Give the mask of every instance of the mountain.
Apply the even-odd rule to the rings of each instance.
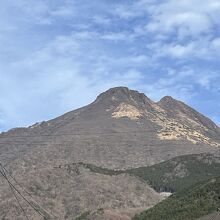
[[[28,162],[28,167],[39,164],[37,160],[40,154],[44,162],[58,165],[64,162],[85,162],[95,164],[101,166],[120,169],[125,168],[137,167],[155,164],[172,158],[176,156],[187,154],[211,152],[218,151],[220,145],[219,137],[220,131],[218,127],[210,120],[181,102],[175,100],[170,97],[166,97],[157,103],[153,102],[143,94],[123,87],[111,89],[99,95],[93,103],[85,107],[68,113],[55,119],[46,122],[38,123],[28,128],[20,128],[9,131],[0,135],[1,159],[4,163],[19,161],[23,160]]]
[[[148,182],[126,172],[116,176],[111,176],[99,173],[95,173],[83,166],[77,164],[84,163],[111,170],[126,170],[155,165],[171,159],[178,156],[185,155],[206,153],[211,154],[220,154],[220,143],[219,139],[220,131],[217,125],[209,119],[183,103],[168,96],[163,98],[158,102],[154,102],[142,93],[122,87],[118,87],[109,90],[99,95],[95,101],[88,106],[72,111],[50,121],[38,123],[26,128],[16,128],[0,134],[0,160],[8,171],[34,198],[40,204],[50,213],[52,212],[59,219],[71,219],[89,211],[94,212],[101,209],[109,210],[109,213],[116,213],[121,218],[122,212],[125,219],[133,213],[154,205],[164,198],[149,186]],[[22,213],[13,198],[6,181],[4,179],[0,181],[0,196],[5,199],[0,201],[0,217],[7,219],[15,219],[15,215],[21,218]],[[33,211],[23,204],[28,211],[28,215],[33,219],[37,219]],[[43,209],[37,206],[44,213]]]
[[[134,220],[191,220],[195,220],[199,218],[202,220],[208,217],[204,215],[209,215],[210,219],[216,218],[216,220],[220,218],[220,213],[217,211],[220,205],[220,177],[216,177],[202,183],[197,184],[192,187],[178,193],[174,195],[163,201],[154,207],[132,218]]]

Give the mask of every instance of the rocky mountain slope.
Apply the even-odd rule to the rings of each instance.
[[[157,103],[153,102],[143,94],[124,88],[119,87],[111,89],[97,97],[93,103],[85,107],[68,113],[55,119],[46,122],[38,123],[28,128],[17,128],[0,135],[1,160],[5,163],[17,160],[26,162],[29,166],[39,164],[37,160],[40,154],[42,159],[42,163],[59,165],[66,161],[75,162],[84,161],[106,167],[118,168],[118,169],[151,165],[171,158],[175,156],[194,153],[213,152],[219,149],[220,143],[219,139],[220,130],[212,121],[181,102],[168,97],[164,97]]]
[[[111,89],[99,95],[92,104],[65,114],[55,119],[46,122],[38,123],[27,128],[17,128],[0,134],[0,161],[12,175],[16,177],[19,183],[27,189],[40,204],[55,215],[57,219],[72,219],[88,211],[102,209],[109,210],[109,213],[123,213],[129,210],[133,213],[140,209],[146,208],[155,204],[163,198],[139,178],[125,174],[114,176],[94,173],[83,167],[78,168],[68,167],[68,164],[77,164],[81,162],[104,168],[121,170],[153,165],[173,158],[182,155],[206,153],[213,154],[220,154],[220,130],[212,121],[183,103],[166,96],[156,103],[151,100],[143,94],[123,87]],[[0,181],[0,217],[4,219],[22,219],[22,213],[16,204],[3,177]],[[30,219],[39,219],[31,209],[27,207]]]

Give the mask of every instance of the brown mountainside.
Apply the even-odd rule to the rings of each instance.
[[[95,102],[85,107],[68,113],[55,119],[45,122],[36,124],[28,128],[20,128],[9,131],[0,135],[1,159],[4,163],[19,161],[23,161],[24,165],[26,160],[29,168],[32,163],[39,164],[39,155],[43,163],[54,165],[63,161],[76,162],[81,162],[81,161],[118,169],[130,167],[136,167],[154,164],[171,158],[179,155],[195,153],[211,152],[219,149],[219,128],[212,121],[181,102],[165,96],[160,102],[156,103],[152,101],[143,94],[126,88],[120,87],[111,89],[98,96]]]
[[[133,177],[120,175],[116,177],[108,177],[104,175],[91,173],[87,170],[73,171],[69,170],[65,171],[56,168],[64,165],[82,162],[113,169],[122,169],[152,165],[180,155],[203,153],[220,153],[220,143],[220,129],[209,119],[183,103],[170,97],[165,97],[156,103],[151,100],[143,94],[123,87],[117,87],[100,94],[92,104],[68,113],[49,121],[36,124],[27,128],[16,128],[4,133],[0,134],[0,160],[6,167],[34,196],[43,206],[55,213],[58,219],[72,219],[84,211],[102,208],[110,210],[126,210],[130,209],[134,210],[149,207],[163,198],[145,183]],[[11,205],[14,201],[4,180],[0,180],[0,196],[4,199],[0,201],[0,210],[8,210],[7,212],[0,211],[1,219],[14,219],[15,213],[19,210],[17,206]],[[29,209],[30,219],[40,219],[33,215]],[[129,186],[125,185],[129,181]],[[21,211],[18,216],[22,216]]]

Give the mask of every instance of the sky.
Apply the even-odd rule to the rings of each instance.
[[[14,127],[28,126],[34,123],[51,119],[64,113],[88,104],[94,100],[98,94],[112,87],[119,86],[126,86],[144,93],[153,100],[157,101],[164,96],[168,95],[185,102],[210,118],[220,125],[220,10],[220,0],[95,0],[1,0],[0,5],[0,131],[5,131]]]

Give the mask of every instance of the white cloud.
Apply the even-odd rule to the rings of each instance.
[[[213,49],[218,50],[219,53],[220,45],[220,37],[219,37],[217,38],[216,38],[211,42]]]
[[[170,0],[166,0],[156,4],[152,4],[148,9],[148,21],[146,25],[142,26],[137,26],[134,30],[137,35],[142,36],[154,36],[151,42],[148,42],[148,48],[152,48],[152,53],[173,57],[175,57],[179,59],[189,57],[195,59],[195,58],[211,60],[212,59],[219,59],[219,52],[215,49],[219,46],[218,38],[215,37],[219,33],[220,19],[220,12],[219,1],[215,0],[208,1],[190,0],[180,1]]]
[[[220,11],[219,5],[217,0],[205,1],[194,0],[194,1],[190,0],[182,1],[168,0],[160,4],[156,5],[152,5],[149,10],[149,12],[151,15],[151,19],[148,25],[148,31],[155,31],[164,32],[170,34],[177,31],[179,38],[186,36],[196,36],[204,33],[209,34],[209,32],[213,30],[215,22],[220,23],[220,22],[212,19],[212,14]]]
[[[105,33],[101,35],[100,36],[101,39],[113,41],[128,41],[133,40],[133,35],[130,33],[123,32],[119,32],[115,33],[113,32],[111,33]]]
[[[205,33],[209,33],[210,30],[212,25],[210,20],[208,16],[195,13],[191,12],[178,12],[180,13],[167,12],[167,14],[162,14],[154,15],[158,20],[153,21],[147,25],[147,30],[153,32],[162,32],[168,34],[173,34],[176,30],[179,39],[182,39],[186,37],[191,36],[195,37],[199,34]]]
[[[194,46],[192,43],[190,44],[182,46],[184,45],[172,45],[169,47],[165,47],[166,54],[167,53],[171,55],[171,56],[180,58],[185,57],[192,53],[194,50]]]
[[[58,17],[56,16],[61,17],[66,17],[64,18],[68,17],[72,17],[75,13],[75,12],[72,7],[66,7],[68,6],[64,7],[63,6],[59,8],[54,10],[55,11],[50,12],[50,15],[53,16]]]
[[[119,76],[124,80],[125,79],[130,81],[131,83],[129,84],[133,83],[140,82],[140,81],[143,77],[143,74],[139,71],[138,71],[135,69],[129,69],[127,72]]]
[[[98,15],[95,15],[93,18],[94,23],[104,25],[109,25],[111,23],[111,19],[110,18]]]
[[[208,61],[212,60],[213,61],[218,61],[220,56],[219,49],[218,51],[220,44],[219,46],[218,38],[213,40],[210,38],[202,37],[195,40],[191,40],[187,42],[182,43],[177,41],[174,41],[170,43],[167,43],[159,40],[155,42],[147,44],[147,48],[152,51],[153,57],[156,59],[160,59],[165,57],[177,59],[181,61],[205,60]]]
[[[176,69],[169,68],[164,70],[164,75],[159,77],[154,82],[150,84],[142,85],[141,89],[153,99],[158,101],[162,96],[170,95],[174,97],[174,98],[182,100],[188,103],[192,102],[199,93],[200,88],[204,93],[214,92],[218,92],[219,87],[217,82],[219,82],[220,78],[220,73],[218,72],[196,70],[191,66],[186,66]]]
[[[97,94],[110,87],[123,85],[133,87],[141,81],[142,73],[136,69],[145,61],[146,57],[143,55],[127,55],[118,59],[116,54],[111,54],[105,44],[97,43],[97,38],[92,39],[90,34],[85,32],[83,33],[58,36],[43,47],[22,60],[14,62],[5,67],[3,72],[1,72],[0,92],[3,97],[0,101],[0,105],[5,116],[7,125],[2,121],[5,127],[19,126],[28,125],[32,123],[54,117],[65,112],[82,106],[87,104],[93,100]],[[7,85],[11,85],[13,89],[11,91]],[[4,74],[7,72],[13,75]],[[39,113],[39,107],[42,111]]]
[[[220,10],[219,1],[215,0],[206,1],[192,0],[177,1],[173,0],[156,1],[152,0],[120,1],[83,1],[75,0],[55,1],[12,0],[3,2],[0,11],[0,75],[0,110],[2,114],[0,118],[2,124],[6,127],[29,124],[37,121],[54,117],[67,111],[86,104],[94,99],[97,94],[110,87],[121,85],[144,91],[152,98],[158,99],[165,95],[172,95],[177,98],[185,100],[196,94],[198,88],[212,95],[219,92],[219,77],[218,66],[220,42],[219,38]]]

